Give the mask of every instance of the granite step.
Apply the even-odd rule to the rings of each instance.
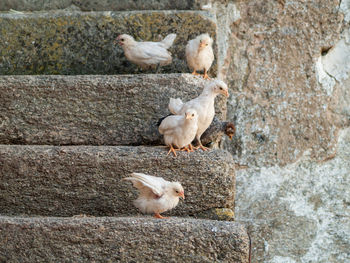
[[[0,262],[7,262],[201,262],[218,262],[247,263],[249,251],[249,238],[244,227],[234,222],[229,222],[209,220],[199,220],[179,218],[172,218],[165,220],[154,219],[150,217],[128,217],[116,218],[112,217],[92,218],[81,218],[33,217],[29,218],[0,216]]]
[[[114,42],[117,36],[123,32],[134,36],[136,40],[153,41],[158,41],[164,38],[168,33],[176,33],[177,37],[173,45],[169,50],[173,55],[173,61],[171,65],[161,68],[159,73],[183,72],[189,72],[185,59],[185,48],[187,41],[202,33],[209,33],[215,40],[216,32],[216,26],[215,17],[204,11],[123,11],[117,12],[111,11],[99,12],[64,11],[33,12],[20,14],[14,13],[0,12],[0,75],[49,74],[77,75],[82,74],[133,74],[143,72],[154,72],[154,70],[144,71],[127,61],[121,48],[116,46]],[[212,76],[216,74],[216,63],[214,62],[211,71]]]
[[[6,76],[0,77],[0,135],[0,144],[70,145],[161,145],[162,136],[158,133],[157,120],[169,114],[168,108],[169,98],[174,97],[179,97],[186,101],[197,96],[202,91],[205,81],[201,78],[195,77],[190,74],[143,74],[139,75],[115,75],[111,76],[97,75],[63,76],[46,75],[38,76]],[[226,107],[226,98],[219,95],[216,99],[216,111],[218,118],[225,119]]]
[[[120,180],[133,172],[140,172],[162,177],[170,181],[180,181],[185,189],[186,200],[180,202],[177,207],[164,215],[189,216],[204,218],[234,220],[235,173],[233,160],[231,154],[223,150],[211,150],[207,152],[198,151],[191,153],[179,152],[178,157],[168,156],[166,147],[100,146],[38,146],[0,145],[0,210],[3,215],[71,216],[82,214],[98,216],[115,216],[140,214],[138,210],[133,206],[132,202],[137,196],[137,191],[132,187],[132,183]]]
[[[200,9],[200,4],[204,1],[198,0],[179,0],[175,1],[171,0],[132,0],[134,1],[126,0],[83,0],[85,1],[77,0],[47,0],[43,2],[42,0],[2,0],[0,3],[0,11],[7,11],[11,9],[22,11],[29,11],[50,10],[70,8],[74,5],[74,8],[78,8],[84,11],[106,11],[111,10],[115,11],[132,10],[185,10]]]

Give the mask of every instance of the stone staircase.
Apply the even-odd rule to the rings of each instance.
[[[206,12],[197,10],[173,11],[132,11],[119,12],[115,11],[91,12],[76,11],[79,1],[73,1],[75,5],[67,10],[54,10],[37,12],[7,13],[6,9],[15,8],[10,2],[0,5],[0,24],[0,155],[0,262],[248,262],[249,238],[244,227],[234,222],[235,173],[232,156],[224,150],[214,149],[208,152],[180,153],[177,158],[167,155],[156,125],[158,119],[168,114],[167,105],[170,97],[194,98],[201,90],[205,81],[188,74],[184,58],[185,43],[200,32],[208,32],[215,37],[216,25],[214,17]],[[161,220],[140,214],[132,204],[137,192],[130,184],[120,181],[132,171],[143,172],[182,182],[187,199],[165,215],[173,216],[168,220]],[[120,33],[129,33],[138,38],[153,39],[176,31],[178,36],[172,49],[175,63],[162,69],[160,73],[142,72],[126,60],[120,49],[114,47],[113,40]],[[224,98],[217,98],[216,110],[218,118],[225,118],[226,102]],[[152,9],[141,1],[136,1],[134,9]],[[187,1],[185,7],[198,7],[197,1]],[[37,7],[23,6],[24,10],[37,10]],[[214,76],[218,70],[215,64],[210,74]],[[95,1],[86,1],[85,6],[94,5]],[[164,7],[172,3],[164,1]]]

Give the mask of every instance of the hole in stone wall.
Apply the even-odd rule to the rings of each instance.
[[[260,143],[264,143],[267,139],[266,136],[260,133],[256,133],[254,132],[253,134],[255,139]]]
[[[321,55],[324,56],[327,54],[332,47],[333,46],[328,46],[326,47],[322,47],[321,50]]]

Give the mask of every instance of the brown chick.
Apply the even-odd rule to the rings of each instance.
[[[224,121],[220,121],[217,117],[214,117],[213,121],[209,127],[203,134],[201,137],[202,144],[208,146],[206,145],[212,144],[217,145],[221,139],[224,134],[226,134],[230,139],[231,140],[235,134],[236,129],[233,123],[231,122]]]

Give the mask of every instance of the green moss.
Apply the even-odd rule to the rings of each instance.
[[[234,220],[234,211],[230,209],[226,208],[217,208],[212,211],[216,214],[219,220],[232,221]]]
[[[49,13],[40,13],[21,15],[0,15],[0,22],[1,33],[0,38],[0,74],[106,74],[137,73],[141,72],[137,67],[127,61],[121,49],[112,44],[119,33],[128,33],[138,39],[156,41],[170,33],[177,33],[177,38],[174,45],[170,49],[173,55],[173,64],[162,68],[160,73],[181,72],[188,72],[185,57],[185,48],[187,41],[200,33],[206,32],[215,37],[216,27],[215,23],[209,19],[204,17],[201,12],[161,11],[152,12],[122,12],[108,13],[104,12],[88,13]],[[212,68],[211,74],[215,76],[216,68],[216,63]],[[1,63],[1,61],[5,61],[9,63]]]

